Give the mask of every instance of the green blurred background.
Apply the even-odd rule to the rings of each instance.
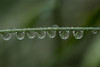
[[[36,37],[35,39],[28,39],[27,35],[24,40],[20,41],[15,38],[17,37],[14,37],[10,40],[9,41],[5,41],[0,38],[0,67],[100,67],[100,35],[99,31],[97,35],[94,35],[90,32],[92,31],[86,31],[85,33],[84,31],[84,36],[82,39],[78,40],[76,40],[70,33],[70,37],[66,40],[62,40],[59,36],[57,33],[57,35],[54,39],[50,39],[47,35],[44,39],[41,40]],[[56,24],[62,27],[63,26],[82,26],[95,27],[100,26],[100,0],[0,0],[0,29],[18,28],[39,27],[46,27],[51,26]]]

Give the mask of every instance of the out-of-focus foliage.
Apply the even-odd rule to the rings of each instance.
[[[99,33],[96,35],[91,34],[91,31],[86,31],[83,38],[79,40],[76,40],[71,33],[69,39],[65,40],[62,40],[57,33],[56,38],[52,39],[46,36],[46,38],[42,40],[41,40],[36,37],[36,38],[31,40],[26,37],[25,38],[24,40],[20,41],[17,40],[16,37],[14,37],[10,40],[9,41],[5,41],[0,38],[0,67],[100,67],[100,52],[99,54],[100,48],[99,50],[100,42],[100,33]],[[0,0],[0,29],[18,28],[31,27],[44,27],[50,26],[56,24],[60,26],[100,26],[100,0]]]

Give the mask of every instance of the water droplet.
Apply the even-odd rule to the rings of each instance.
[[[31,39],[35,38],[36,34],[36,32],[32,31],[28,31],[27,34],[28,38]]]
[[[66,30],[62,31],[59,31],[59,34],[61,38],[65,40],[66,39],[68,39],[69,35],[69,31],[64,31]]]
[[[45,38],[46,34],[46,31],[38,31],[37,34],[38,38],[41,39]]]
[[[52,28],[55,29],[56,29],[60,27],[57,25],[53,25]]]
[[[97,34],[97,31],[96,30],[91,32],[94,34]]]
[[[47,35],[51,38],[54,38],[56,35],[56,31],[47,31]]]
[[[16,36],[18,40],[23,40],[25,36],[25,32],[16,32]]]
[[[3,40],[7,40],[11,39],[12,35],[11,33],[2,33],[0,34]]]
[[[77,39],[81,39],[83,36],[83,31],[73,31],[73,36]]]
[[[56,31],[54,30],[49,30],[51,31],[47,31],[47,35],[51,38],[54,38],[56,35]],[[58,25],[54,25],[50,28],[56,29],[60,27]]]

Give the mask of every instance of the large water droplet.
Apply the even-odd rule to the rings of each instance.
[[[56,31],[47,31],[47,35],[51,38],[54,38],[56,35]]]
[[[83,31],[73,31],[73,36],[77,39],[81,39],[83,36]]]
[[[65,40],[66,39],[68,39],[69,35],[69,31],[64,31],[66,30],[62,31],[59,31],[59,34],[61,38]]]
[[[97,31],[96,30],[91,32],[94,34],[97,34]]]
[[[37,34],[38,38],[41,39],[45,38],[46,34],[46,31],[38,31]]]
[[[16,36],[18,40],[23,40],[25,36],[25,32],[16,32]]]
[[[0,34],[3,40],[9,40],[12,36],[12,34],[10,33],[3,33],[1,34]]]
[[[28,38],[31,39],[35,38],[36,34],[36,32],[32,31],[28,31],[27,34]]]

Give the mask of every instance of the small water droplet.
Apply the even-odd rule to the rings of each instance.
[[[96,30],[91,32],[94,34],[97,34],[97,31]]]
[[[69,35],[69,31],[64,31],[66,30],[62,31],[59,31],[59,34],[61,38],[65,40],[66,39],[68,39]]]
[[[31,39],[35,38],[36,34],[36,32],[32,31],[28,31],[27,34],[28,38]]]
[[[41,39],[45,38],[46,34],[46,31],[38,31],[37,34],[38,38]]]
[[[23,40],[25,36],[25,32],[16,32],[16,36],[18,40]]]
[[[47,31],[47,35],[51,38],[54,38],[56,35],[56,30],[49,30],[51,31]],[[53,25],[51,28],[56,29],[60,27],[57,25]]]
[[[11,39],[12,35],[11,33],[2,33],[0,34],[3,40],[7,40]]]
[[[47,35],[51,38],[54,38],[56,35],[56,31],[47,31]]]
[[[81,39],[83,36],[83,31],[73,31],[73,36],[77,39]]]
[[[57,25],[53,25],[52,28],[55,29],[56,29],[60,27]]]

